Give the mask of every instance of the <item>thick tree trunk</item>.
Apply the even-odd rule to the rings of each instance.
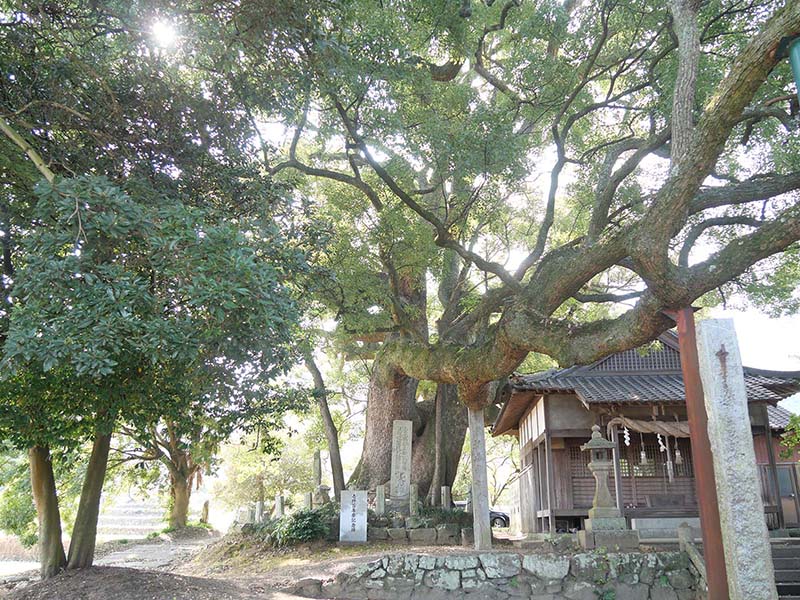
[[[180,529],[186,527],[188,518],[188,510],[191,494],[191,485],[190,478],[186,477],[181,471],[177,470],[171,473],[171,485],[172,503],[170,508],[169,527],[173,529]]]
[[[35,446],[29,450],[29,456],[32,491],[37,511],[39,527],[39,546],[40,574],[43,579],[52,577],[60,572],[66,565],[66,558],[63,546],[60,514],[54,476],[49,448],[41,446]]]
[[[111,433],[104,434],[98,433],[95,438],[82,488],[77,515],[73,528],[69,549],[67,568],[71,569],[91,567],[93,561],[102,489],[107,468],[111,437]]]
[[[314,382],[317,401],[324,426],[331,463],[332,475],[334,490],[334,497],[339,500],[341,491],[345,488],[344,478],[337,430],[329,409],[326,388],[321,374],[310,352],[305,355],[305,363],[307,368],[312,375]]]
[[[437,506],[441,504],[441,490],[443,469],[443,450],[442,452],[443,433],[444,391],[443,386],[437,386],[435,402],[434,429],[435,440],[434,463],[434,468],[430,488],[428,494],[429,504],[432,506]]]
[[[438,497],[442,485],[453,486],[462,452],[467,426],[467,409],[459,400],[456,386],[447,384],[438,384],[435,403],[430,403],[430,409],[421,404],[420,412],[424,419],[424,429],[414,441],[412,460],[412,479],[417,485],[421,497],[430,497],[433,491]],[[436,471],[437,459],[437,451],[440,456],[438,479]],[[437,419],[441,425],[441,434],[437,436]],[[437,415],[436,409],[441,405],[441,414]]]
[[[380,353],[374,360],[373,371],[369,384],[365,436],[361,459],[348,484],[353,489],[372,489],[389,481],[391,472],[392,426],[394,420],[414,420],[414,431],[418,430],[421,423],[415,406],[418,381],[405,376],[396,368],[383,364]]]
[[[379,364],[379,356],[370,382],[366,420],[366,433],[361,460],[349,483],[351,487],[358,489],[371,489],[388,481],[391,474],[391,445],[393,420],[410,420],[414,422],[414,436],[412,446],[412,481],[418,485],[420,497],[427,497],[434,477],[436,461],[436,410],[433,402],[416,403],[417,381],[403,375],[395,369]],[[467,408],[459,401],[455,385],[440,384],[436,390],[443,408],[441,416],[442,434],[440,438],[441,458],[439,485],[453,486],[463,446],[467,425]]]

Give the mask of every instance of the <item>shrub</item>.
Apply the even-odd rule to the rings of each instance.
[[[30,488],[29,478],[20,477],[13,480],[0,494],[0,529],[16,535],[19,539],[20,543],[27,547],[31,547],[37,543],[36,511]]]
[[[450,523],[458,525],[462,527],[471,527],[473,521],[472,514],[458,508],[452,509],[446,509],[439,507],[423,507],[420,512],[420,516],[432,520],[434,524]]]
[[[331,504],[314,510],[302,510],[280,518],[274,519],[262,524],[246,525],[243,529],[244,533],[253,535],[276,548],[281,548],[307,542],[323,539],[328,535],[330,519],[335,515],[335,506]]]

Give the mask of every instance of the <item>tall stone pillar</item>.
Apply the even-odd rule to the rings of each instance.
[[[760,481],[756,465],[743,371],[733,320],[728,319],[710,319],[699,323],[697,327],[697,342],[700,370],[708,419],[708,433],[712,451],[730,600],[770,600],[777,599],[770,545],[761,497]]]
[[[475,549],[479,551],[489,550],[492,546],[491,528],[489,516],[490,509],[489,504],[487,468],[485,440],[485,432],[484,413],[483,409],[475,410],[469,408],[468,413],[471,452],[472,488],[471,498],[472,502],[474,539]]]

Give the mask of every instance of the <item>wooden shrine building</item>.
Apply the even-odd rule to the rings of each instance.
[[[568,531],[581,528],[591,506],[595,485],[588,467],[589,455],[579,449],[590,438],[592,425],[599,424],[604,434],[618,445],[614,453],[614,473],[610,483],[624,516],[634,528],[665,527],[684,521],[699,523],[693,466],[677,337],[670,331],[659,338],[660,345],[648,351],[631,350],[611,355],[590,365],[512,377],[502,392],[503,405],[492,431],[494,435],[516,435],[519,439],[521,466],[518,525],[522,533]],[[797,460],[781,458],[780,438],[791,414],[776,403],[800,390],[800,372],[765,371],[744,367],[756,459],[759,465],[766,517],[770,528],[800,526]]]

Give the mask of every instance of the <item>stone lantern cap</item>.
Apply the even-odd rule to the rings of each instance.
[[[580,447],[582,451],[601,450],[612,449],[616,448],[616,444],[604,438],[600,432],[600,428],[597,424],[592,427],[592,435],[590,441]]]

